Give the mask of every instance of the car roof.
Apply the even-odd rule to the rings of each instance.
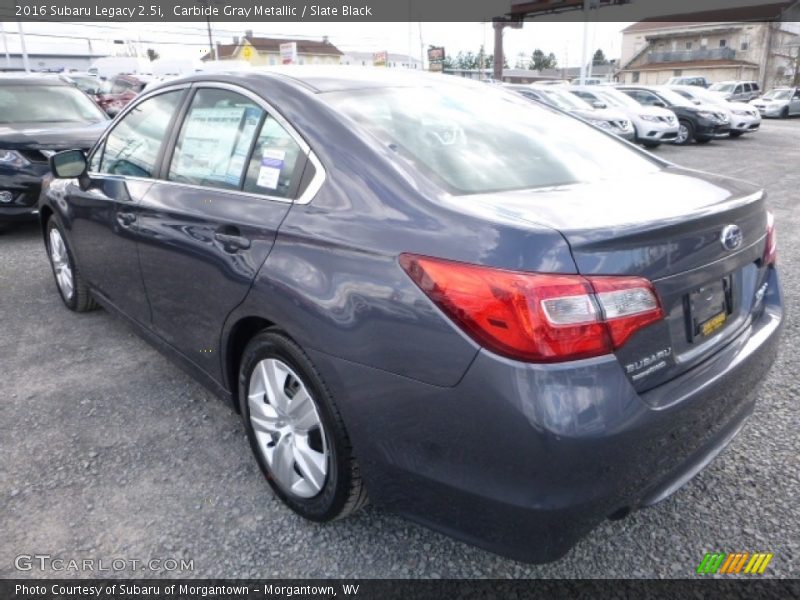
[[[399,69],[385,69],[374,67],[343,66],[339,65],[330,67],[322,66],[293,66],[259,67],[244,71],[240,70],[222,71],[211,73],[199,72],[172,80],[169,84],[176,84],[185,81],[214,81],[221,77],[231,80],[247,81],[256,78],[278,78],[291,81],[309,91],[316,93],[379,88],[433,86],[443,83],[442,77],[449,84],[482,85],[481,82],[442,74],[414,71],[403,71]]]
[[[58,74],[18,73],[0,73],[0,86],[5,85],[50,85],[69,86],[70,84],[64,81]]]

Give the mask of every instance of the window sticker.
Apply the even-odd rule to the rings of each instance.
[[[245,112],[245,107],[231,107],[219,108],[193,108],[186,122],[185,131],[180,150],[180,163],[177,170],[182,176],[201,180],[226,182],[227,178],[236,146],[239,131]],[[237,183],[241,171],[236,174]]]
[[[284,165],[286,151],[274,149],[264,149],[262,153],[261,163],[256,184],[257,186],[277,190],[281,171]]]

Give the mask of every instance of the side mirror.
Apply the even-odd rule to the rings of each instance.
[[[85,154],[80,150],[68,150],[62,151],[52,155],[49,159],[49,163],[50,169],[56,178],[76,178],[86,172],[87,166]]]
[[[607,108],[607,104],[599,100],[596,100],[592,102],[592,106],[597,109],[603,109]]]
[[[701,103],[701,101],[699,100],[693,100],[693,103],[696,105],[700,105]]]
[[[69,150],[62,151],[50,156],[49,161],[50,170],[56,178],[68,178],[66,179],[78,178],[81,189],[87,189],[89,181],[87,173],[87,164],[85,154],[80,150]]]

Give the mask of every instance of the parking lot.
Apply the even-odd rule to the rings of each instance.
[[[54,570],[19,572],[13,565],[18,554],[45,554],[66,559],[192,559],[192,571],[135,572],[139,576],[246,577],[678,577],[691,577],[705,552],[771,552],[775,555],[764,576],[799,577],[800,469],[800,359],[794,351],[800,331],[795,299],[800,289],[800,213],[800,119],[766,121],[755,135],[687,147],[661,146],[654,153],[680,165],[752,180],[766,187],[776,217],[781,268],[788,312],[781,356],[763,387],[757,410],[741,434],[708,468],[667,501],[621,520],[602,524],[560,561],[542,566],[516,563],[466,545],[370,506],[350,519],[322,526],[303,521],[274,499],[251,454],[239,416],[167,360],[120,321],[101,310],[82,315],[69,312],[58,298],[37,225],[15,227],[0,236],[0,367],[3,381],[0,408],[0,505],[0,577],[78,575]],[[135,576],[128,568],[101,576]]]

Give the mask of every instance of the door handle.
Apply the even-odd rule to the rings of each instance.
[[[135,213],[128,213],[122,212],[124,213],[118,213],[117,217],[121,224],[125,225],[129,225],[136,221],[137,217]]]
[[[251,245],[251,240],[240,235],[227,233],[217,232],[214,235],[214,239],[222,244],[227,248],[231,248],[235,250],[243,249],[249,249]]]

